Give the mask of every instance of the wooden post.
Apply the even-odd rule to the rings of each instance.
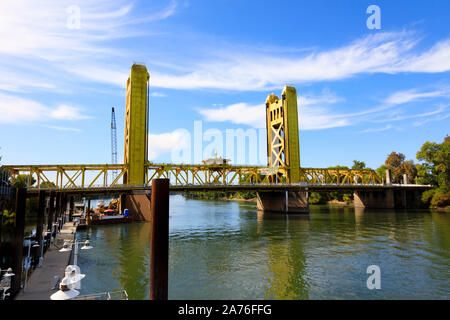
[[[15,296],[20,290],[22,274],[23,256],[24,226],[25,228],[25,212],[26,206],[27,188],[20,188],[16,190],[15,217],[15,222],[14,226],[15,228],[13,240],[13,266],[12,268],[15,275],[11,283],[11,290],[12,296]]]
[[[60,214],[61,206],[61,194],[60,192],[56,192],[56,199],[55,210],[54,219],[54,223],[58,223],[58,219]],[[56,228],[53,227],[53,225],[50,227],[52,228],[51,231],[54,238],[56,238]]]
[[[150,300],[168,300],[168,266],[169,232],[169,179],[155,179],[152,181],[151,200],[151,224],[150,269]]]
[[[88,200],[88,210],[86,214],[86,220],[87,222],[90,221],[90,205],[91,201],[90,203],[91,199],[89,197]]]
[[[47,226],[47,230],[51,232],[52,232],[53,229],[52,228],[53,221],[55,208],[55,192],[53,191],[52,190],[50,194],[49,205],[48,215]]]
[[[69,220],[71,223],[73,219],[74,209],[74,197],[72,196],[70,197],[69,212]]]
[[[43,231],[44,217],[46,204],[45,201],[46,196],[44,190],[39,190],[38,207],[37,221],[36,230],[36,240],[38,241],[39,245],[39,250],[37,250],[38,254],[36,255],[36,259],[39,259],[41,255],[41,251],[40,249],[43,239]]]

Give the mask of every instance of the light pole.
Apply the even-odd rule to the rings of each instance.
[[[11,287],[11,278],[15,275],[12,271],[12,268],[9,268],[5,270],[0,270],[0,275],[1,273],[1,272],[6,271],[0,281],[0,290],[2,291],[2,295],[1,297],[4,301],[7,296],[10,296],[10,293],[6,293]]]
[[[70,247],[71,244],[73,244],[74,248],[74,258],[73,265],[77,266],[78,250],[78,246],[81,241],[76,240],[72,242],[72,243],[68,241],[65,241],[63,245],[63,248],[58,251],[61,252],[66,252],[72,250]],[[85,240],[84,242],[84,246],[80,249],[82,250],[86,250],[94,248],[90,245],[90,244],[89,240]]]
[[[31,254],[30,256],[31,251],[31,247],[39,247],[39,244],[38,246],[37,242],[31,240],[30,236],[27,240],[28,249],[27,254],[27,256],[24,261],[25,277],[23,288],[24,293],[26,290],[27,281],[28,277],[28,273],[31,266]]]

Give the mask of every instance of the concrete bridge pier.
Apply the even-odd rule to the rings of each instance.
[[[354,206],[358,208],[374,208],[391,209],[395,208],[395,204],[394,191],[391,189],[385,189],[387,190],[355,191],[354,194]],[[392,185],[392,175],[390,169],[386,169],[385,174],[386,174],[385,181],[385,185]]]
[[[293,213],[298,213],[309,214],[309,199],[307,191],[294,192],[288,191],[283,191],[281,192],[257,192],[257,207],[258,211],[270,212]]]
[[[384,190],[360,191],[354,191],[354,204],[356,208],[374,208],[391,209],[398,208],[402,209],[411,208],[418,208],[422,207],[421,198],[421,191],[415,190],[409,190],[401,189],[403,190],[386,189]],[[385,185],[392,185],[391,171],[387,168],[386,173]],[[405,173],[402,178],[402,184],[409,184],[408,177]]]

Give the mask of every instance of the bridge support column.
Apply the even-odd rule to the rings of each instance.
[[[377,208],[390,209],[395,208],[394,195],[393,190],[379,190],[375,191],[354,191],[354,206],[357,208]]]
[[[120,210],[129,209],[129,217],[135,221],[151,221],[151,201],[148,194],[144,192],[139,193],[137,192],[134,194],[126,195],[122,195],[120,203],[121,207]]]
[[[309,201],[308,192],[294,192],[285,191],[281,192],[257,192],[257,207],[258,211],[272,212],[295,213],[309,213]]]

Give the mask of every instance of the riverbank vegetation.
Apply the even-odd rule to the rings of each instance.
[[[434,142],[425,142],[416,155],[417,159],[423,163],[416,165],[418,174],[415,182],[421,184],[429,184],[435,187],[431,190],[426,191],[422,195],[422,201],[432,208],[450,210],[450,138],[448,135],[443,142],[439,144]]]

